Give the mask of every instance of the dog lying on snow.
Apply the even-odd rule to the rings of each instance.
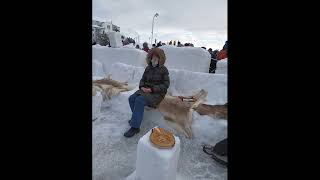
[[[168,93],[160,104],[157,108],[164,117],[164,118],[168,124],[179,132],[184,134],[188,138],[192,138],[192,131],[191,127],[192,121],[192,115],[193,111],[197,111],[201,115],[207,115],[216,118],[227,119],[227,104],[223,105],[207,105],[202,103],[205,99],[207,95],[207,91],[201,90],[193,96],[186,97],[180,96],[173,96]]]
[[[92,91],[92,95],[95,96],[97,91],[101,92],[101,93],[103,96],[103,100],[107,99],[105,98],[111,99],[112,96],[116,96],[117,95],[121,92],[129,91],[133,89],[132,87],[129,87],[127,82],[119,82],[115,80],[111,79],[110,75],[106,78],[105,78],[98,80],[94,80],[93,82]]]
[[[193,111],[197,111],[201,115],[207,115],[213,117],[211,118],[227,119],[227,103],[224,105],[207,105],[202,103],[205,99],[207,95],[207,91],[201,90],[193,96],[172,96],[172,94],[168,93],[156,109],[158,109],[168,124],[179,132],[184,134],[188,138],[192,138],[192,131],[191,127],[192,121],[192,115]],[[119,94],[120,92],[129,91],[133,89],[132,87],[129,87],[127,82],[120,82],[113,80],[109,77],[99,80],[93,81],[92,93],[94,97],[97,91],[99,91],[103,94],[104,101],[107,96],[108,99]],[[147,110],[154,109],[152,108],[146,107]]]

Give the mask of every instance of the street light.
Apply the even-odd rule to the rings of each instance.
[[[151,40],[151,44],[152,46],[153,36],[153,32],[154,22],[154,18],[159,16],[159,14],[157,13],[153,16],[152,27],[152,33]]]

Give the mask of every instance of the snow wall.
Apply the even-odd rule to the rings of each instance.
[[[201,48],[193,47],[186,47],[164,46],[159,47],[163,49],[166,55],[166,61],[165,66],[169,69],[180,69],[187,70],[195,72],[201,72],[208,73],[209,68],[210,64],[210,54],[205,50]],[[92,46],[92,58],[98,61],[103,64],[103,69],[107,76],[110,71],[110,66],[114,63],[118,62],[140,67],[146,67],[146,57],[147,53],[145,51],[133,48],[132,45],[128,45],[120,48],[111,48],[103,46]]]
[[[210,104],[214,105],[219,104],[223,104],[227,102],[227,75],[222,74],[218,74],[202,73],[183,70],[175,69],[169,69],[170,86],[167,92],[171,92],[174,95],[190,95],[202,89],[208,92],[207,100],[204,104]],[[121,63],[114,63],[111,67],[110,74],[112,79],[123,82],[127,81],[130,86],[135,86],[137,91],[139,82],[142,76],[144,71],[144,67],[137,67]]]
[[[227,58],[222,60],[221,60],[217,62],[217,67],[215,73],[218,74],[226,74],[227,76],[228,72],[228,60]]]
[[[111,48],[102,46],[102,47],[97,46],[93,46],[92,49],[92,59],[102,63],[103,69],[103,70],[105,74],[104,77],[108,75],[111,69],[110,69],[112,64],[120,62],[123,63],[130,65],[138,66],[143,67],[146,65],[146,61],[145,61],[147,53],[144,51],[132,48]]]

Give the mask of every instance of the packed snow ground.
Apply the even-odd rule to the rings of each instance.
[[[192,128],[194,135],[194,139],[187,139],[166,124],[161,114],[157,110],[145,111],[140,133],[131,138],[125,138],[123,134],[129,127],[128,121],[131,117],[131,112],[128,102],[128,97],[138,89],[137,85],[141,77],[144,70],[144,66],[142,60],[144,61],[146,53],[140,51],[132,48],[107,48],[117,52],[105,54],[104,47],[94,47],[101,50],[93,51],[93,79],[98,79],[111,74],[113,79],[120,81],[128,81],[129,85],[134,86],[134,90],[122,93],[118,96],[114,97],[110,100],[101,103],[101,96],[93,97],[93,109],[95,113],[93,124],[93,150],[93,180],[133,180],[136,167],[137,145],[139,139],[153,127],[158,126],[173,131],[175,135],[179,137],[181,141],[181,149],[178,164],[177,180],[211,179],[223,180],[227,179],[227,169],[218,164],[208,155],[202,151],[202,144],[214,144],[226,137],[227,137],[227,120],[213,119],[208,116],[201,116],[195,112],[193,114],[193,121]],[[171,83],[169,91],[175,94],[189,95],[202,88],[209,92],[206,103],[211,104],[222,104],[227,102],[227,75],[223,74],[211,74],[178,69],[173,68],[169,68],[170,78]],[[182,63],[189,62],[189,60],[182,59],[177,57],[170,60],[174,64],[178,65]],[[101,110],[98,114],[99,106],[101,106]]]
[[[227,122],[224,120],[215,120],[207,116],[201,116],[194,112],[194,122],[192,126],[195,138],[191,139],[186,139],[183,135],[178,133],[167,125],[158,111],[145,111],[140,133],[131,138],[124,137],[123,134],[129,127],[128,121],[131,117],[131,113],[125,113],[119,112],[119,108],[114,109],[112,106],[104,105],[102,109],[102,113],[100,117],[93,122],[93,180],[120,180],[124,179],[130,175],[135,171],[136,167],[137,144],[140,138],[152,128],[156,126],[162,127],[173,131],[175,135],[179,137],[181,141],[181,149],[178,164],[178,180],[208,179],[223,180],[227,179],[227,169],[226,169],[218,164],[206,154],[202,150],[202,144],[214,144],[221,140],[227,136]]]

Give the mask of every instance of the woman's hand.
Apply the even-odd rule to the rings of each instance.
[[[149,93],[153,91],[149,88],[147,88],[141,87],[141,90],[146,93]]]

